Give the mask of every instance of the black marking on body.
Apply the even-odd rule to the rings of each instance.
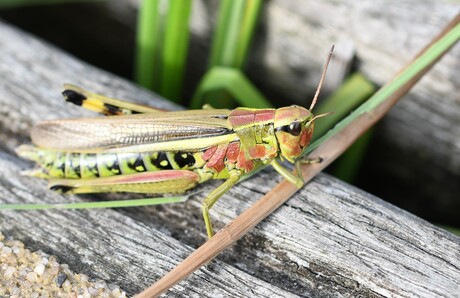
[[[156,159],[152,158],[151,161],[154,166],[161,169],[173,169],[173,168],[167,157],[167,154],[164,152],[159,152],[157,157]]]
[[[228,115],[215,115],[217,116],[213,116],[213,118],[220,119],[224,119],[224,120],[228,119]]]
[[[80,106],[84,103],[82,102],[87,99],[84,95],[73,90],[64,90],[62,93],[63,97],[64,95],[65,100],[74,104]]]
[[[63,160],[61,156],[58,156],[58,157],[55,162],[54,165],[55,169],[61,171],[64,175],[65,171],[65,157]]]
[[[121,174],[121,171],[118,159],[116,156],[112,156],[114,157],[113,162],[112,164],[105,163],[106,168],[110,171],[115,174]]]
[[[74,170],[76,174],[80,179],[81,177],[81,169],[79,164],[78,166],[74,168]]]
[[[67,193],[74,189],[74,187],[65,185],[54,185],[50,187],[51,190],[64,193]]]
[[[107,114],[114,115],[118,115],[123,114],[123,113],[120,107],[107,103],[104,103],[105,110]]]
[[[174,160],[180,168],[185,168],[183,167],[189,166],[190,167],[194,165],[196,161],[194,156],[193,155],[193,154],[185,152],[177,152],[174,156]]]
[[[89,154],[87,155],[88,159],[92,159],[94,162],[94,164],[93,165],[87,164],[87,168],[90,172],[94,174],[95,177],[100,177],[100,174],[98,168],[97,159],[97,155],[95,154]]]
[[[133,163],[129,162],[128,161],[127,165],[129,168],[134,170],[138,172],[142,172],[146,171],[146,168],[141,154],[138,154],[135,161]],[[169,162],[168,163],[169,165]]]
[[[133,110],[131,110],[117,106],[112,104],[106,103],[104,103],[104,113],[110,115],[117,115],[136,114],[140,114],[140,112]]]
[[[74,166],[73,161],[80,158],[80,154],[78,153],[71,153],[67,158],[69,162],[68,161],[68,166],[72,169],[79,178],[81,178],[81,171],[80,164],[79,164],[76,166]],[[67,162],[66,163],[67,165]]]

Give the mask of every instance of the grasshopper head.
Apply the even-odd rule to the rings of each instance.
[[[313,134],[314,126],[314,116],[309,110],[303,107],[296,105],[282,108],[276,110],[274,125],[275,133],[280,150],[280,157],[284,158],[292,162],[301,155],[303,151],[309,144]]]
[[[277,109],[275,115],[274,128],[276,137],[280,150],[280,157],[284,158],[293,163],[302,153],[309,144],[313,135],[314,125],[314,120],[321,117],[328,115],[328,113],[315,116],[311,113],[317,101],[334,48],[334,46],[332,46],[322,73],[320,81],[309,109],[296,105]]]

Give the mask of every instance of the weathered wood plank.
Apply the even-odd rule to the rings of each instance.
[[[434,226],[391,205],[325,175],[321,175],[220,258],[211,268],[202,270],[169,292],[174,297],[185,293],[196,296],[299,296],[365,295],[370,296],[449,296],[460,291],[460,239]],[[0,218],[0,226],[4,233],[23,241],[33,249],[41,249],[54,254],[77,270],[118,284],[132,294],[149,284],[190,252],[190,246],[195,246],[204,241],[205,237],[199,206],[202,193],[190,199],[188,203],[169,206],[139,208],[121,212],[110,210],[23,212],[6,212]],[[144,102],[153,97],[126,82],[78,61],[49,46],[1,23],[0,36],[7,38],[0,41],[0,75],[4,80],[0,92],[2,150],[7,151],[0,154],[0,201],[5,202],[33,202],[74,200],[81,201],[81,197],[63,197],[47,190],[44,182],[19,175],[19,170],[27,165],[10,153],[14,146],[25,141],[31,125],[43,119],[83,115],[82,111],[64,103],[58,93],[61,83],[69,81],[100,92],[124,98],[139,98]],[[272,171],[265,171],[233,188],[211,211],[216,226],[226,223],[273,186],[281,178]],[[217,183],[211,183],[203,188],[205,193]]]

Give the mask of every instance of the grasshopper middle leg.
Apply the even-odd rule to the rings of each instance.
[[[222,195],[238,182],[242,175],[240,171],[235,171],[230,173],[230,177],[222,184],[217,188],[212,191],[205,199],[202,204],[202,212],[206,228],[207,233],[209,240],[213,235],[214,234],[212,225],[209,214],[209,211]]]

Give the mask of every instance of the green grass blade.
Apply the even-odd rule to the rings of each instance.
[[[192,4],[191,0],[144,0],[140,10],[138,25],[137,42],[136,71],[135,78],[140,85],[153,90],[165,97],[176,102],[180,102],[182,91],[182,84],[188,49],[189,37],[188,22]],[[168,4],[164,12],[164,4]]]
[[[197,109],[201,108],[204,103],[204,98],[209,95],[213,91],[224,91],[231,95],[235,99],[236,99],[241,106],[247,106],[257,108],[261,108],[270,107],[270,104],[258,90],[252,84],[240,70],[232,68],[222,67],[213,67],[205,76],[202,80],[195,93],[190,108]],[[211,99],[210,104],[216,108],[222,107],[221,102],[219,98]]]
[[[234,19],[238,17],[238,7],[242,8],[243,2],[242,0],[221,0],[220,4],[217,27],[213,38],[213,42],[211,50],[211,56],[209,64],[209,68],[216,66],[221,66],[225,64],[224,60],[225,53],[231,51],[226,47],[236,47],[235,36],[235,31],[229,30],[230,24],[234,24]],[[233,42],[228,42],[228,40],[232,40]]]
[[[235,67],[242,68],[245,62],[247,55],[248,50],[252,39],[253,33],[257,23],[259,13],[261,9],[262,1],[260,0],[249,0],[245,2],[245,12],[243,18],[242,25],[239,36],[238,45],[235,61]]]
[[[216,65],[222,66],[233,67],[237,67],[236,60],[237,55],[238,51],[238,44],[240,43],[239,36],[240,31],[242,24],[242,20],[244,15],[245,1],[247,0],[224,0],[227,1],[232,1],[232,6],[229,12],[230,14],[225,32],[225,37],[223,46],[218,54],[219,58]]]
[[[216,66],[220,66],[233,67],[241,69],[243,67],[252,38],[262,3],[262,0],[222,0],[219,12],[219,17],[216,31],[214,36],[209,67]]]
[[[183,202],[187,200],[189,196],[180,196],[176,197],[170,197],[148,198],[144,199],[122,200],[111,201],[89,202],[68,203],[32,204],[0,204],[0,210],[35,210],[58,209],[86,209],[109,208],[115,208],[134,207],[154,205],[160,205],[164,204],[173,203]]]
[[[271,105],[262,95],[247,79],[242,73],[238,72],[231,73],[231,69],[239,70],[243,67],[261,6],[262,0],[221,0],[220,5],[217,29],[214,35],[208,72],[202,79],[192,99],[191,108],[199,108],[206,102],[215,107],[221,107],[232,108],[238,105],[252,107],[267,107]],[[230,78],[230,83],[223,80]],[[225,66],[228,70],[222,70]],[[222,67],[218,69],[214,67]]]
[[[160,14],[159,8],[161,0],[144,0],[140,8],[139,12],[136,42],[137,47],[136,51],[135,80],[140,85],[153,90],[158,90],[160,85],[159,64],[160,51],[162,36],[162,18]]]
[[[188,49],[189,39],[189,31],[188,26],[192,3],[191,0],[170,0],[169,4],[170,4],[166,23],[165,32],[164,44],[162,52],[162,69],[160,94],[168,99],[176,102],[180,102],[182,91],[182,84]]]

